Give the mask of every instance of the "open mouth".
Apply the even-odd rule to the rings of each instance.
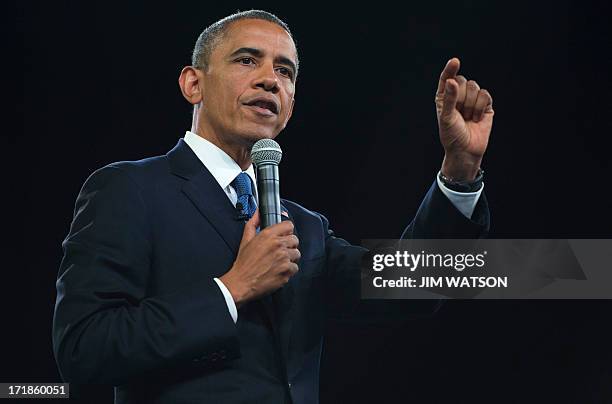
[[[274,102],[260,99],[256,100],[246,103],[245,105],[250,107],[257,112],[266,115],[274,115],[278,114],[278,110],[277,106]]]

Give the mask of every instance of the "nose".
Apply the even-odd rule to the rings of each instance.
[[[254,86],[273,93],[276,94],[279,90],[279,84],[273,66],[270,64],[263,64],[259,70],[259,73],[257,77],[254,82]]]

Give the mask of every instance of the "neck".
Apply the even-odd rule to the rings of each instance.
[[[201,137],[209,141],[222,150],[236,162],[244,172],[252,165],[250,153],[252,145],[248,145],[243,143],[229,143],[222,138],[216,135],[214,131],[209,128],[204,128],[194,121],[192,124],[191,131]]]

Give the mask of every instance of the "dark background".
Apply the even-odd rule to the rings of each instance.
[[[164,5],[141,1],[118,4],[59,1],[11,5],[2,28],[5,48],[2,148],[4,247],[1,373],[1,382],[60,382],[51,347],[51,326],[62,240],[68,233],[74,202],[82,183],[93,170],[114,161],[136,159],[168,152],[191,125],[191,107],[181,96],[177,82],[180,69],[188,63],[194,41],[205,26],[239,9],[264,8],[288,22],[297,41],[301,62],[293,119],[277,139],[283,148],[282,195],[328,216],[336,233],[356,244],[367,238],[397,238],[414,213],[439,168],[443,153],[438,141],[433,97],[440,71],[450,56],[462,59],[462,73],[492,92],[496,114],[490,145],[483,164],[486,171],[486,191],[492,214],[492,238],[610,238],[611,114],[610,7],[605,2],[547,1],[530,3],[470,1],[405,4],[402,8],[383,5],[339,8],[302,3],[269,4],[190,1]],[[612,402],[612,301],[450,301],[434,316],[408,321],[399,325],[363,326],[329,323],[322,367],[321,403],[403,403],[544,402],[571,403]],[[112,403],[112,389],[87,385],[73,402]]]

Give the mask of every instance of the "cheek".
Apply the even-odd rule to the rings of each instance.
[[[294,99],[290,98],[289,98],[287,103],[287,107],[285,109],[284,118],[285,122],[290,118],[292,111],[293,105],[292,100]]]
[[[237,88],[235,78],[224,76],[215,80],[215,84],[209,87],[209,103],[214,104],[213,108],[219,111],[232,114],[236,107],[240,92],[238,86]]]
[[[294,92],[294,87],[292,84],[290,88],[289,85],[286,89],[284,97],[284,114],[287,118],[288,117],[291,111],[293,106]]]
[[[224,93],[224,97],[223,102],[225,108],[229,114],[235,114],[240,108],[240,104],[239,100],[242,93],[241,88],[235,87],[228,87]]]

